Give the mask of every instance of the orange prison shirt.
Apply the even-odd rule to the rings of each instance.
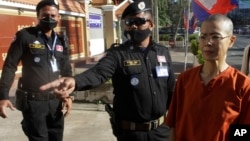
[[[180,74],[176,83],[174,94],[171,103],[170,108],[166,120],[166,124],[171,127],[175,128],[176,136],[176,141],[229,141],[229,128],[230,124],[234,123],[241,124],[250,124],[250,79],[245,75],[231,66],[211,80],[206,86],[203,83],[200,76],[202,66],[198,66]]]

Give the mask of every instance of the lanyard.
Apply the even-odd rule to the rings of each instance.
[[[52,47],[50,46],[44,36],[42,36],[42,37],[46,44],[51,54],[52,59],[54,56],[54,52],[56,44],[57,39],[57,35],[55,33],[55,37],[53,42]]]
[[[49,42],[46,42],[47,46],[50,51],[52,59],[54,56],[54,52],[56,44],[57,36],[55,33],[55,37],[53,42],[52,49],[51,46],[47,43]]]

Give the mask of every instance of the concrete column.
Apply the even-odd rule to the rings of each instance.
[[[107,4],[113,4],[112,0],[107,0]]]
[[[110,47],[111,45],[112,44],[116,42],[117,37],[116,32],[116,28],[114,27],[119,25],[115,25],[115,18],[114,5],[104,5],[103,7],[102,5],[103,13],[104,17],[103,15],[104,20],[103,18],[104,24],[103,22],[104,28],[104,34],[105,40],[104,38],[105,43],[105,47],[106,49]]]
[[[83,7],[84,5],[85,15],[85,16],[83,28],[85,39],[84,44],[85,50],[84,48],[85,52],[86,62],[89,62],[90,60],[90,55],[91,57],[90,50],[89,42],[90,40],[90,34],[89,19],[89,8],[90,0],[83,0],[84,2]]]
[[[79,0],[79,3],[82,5],[85,12],[85,18],[83,20],[83,31],[84,41],[83,45],[84,43],[84,49],[82,50],[86,51],[84,53],[84,57],[86,58],[86,62],[89,62],[90,58],[90,49],[89,42],[90,38],[89,31],[90,33],[89,20],[89,7],[91,6],[90,4],[90,0]]]

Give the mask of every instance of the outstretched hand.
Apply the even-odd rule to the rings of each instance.
[[[41,86],[40,89],[40,91],[45,91],[50,90],[54,91],[55,95],[59,98],[64,99],[68,97],[70,93],[71,94],[74,91],[75,87],[75,79],[71,77],[63,77],[61,78],[60,78],[51,82]]]
[[[13,112],[15,109],[15,108],[10,101],[11,100],[0,100],[0,116],[3,118],[7,118],[8,116],[5,110],[6,107],[7,109],[7,107],[11,109]]]

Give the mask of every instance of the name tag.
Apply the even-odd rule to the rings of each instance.
[[[168,67],[166,66],[156,66],[156,71],[157,77],[168,77],[169,75],[168,71]]]
[[[53,58],[50,60],[50,62],[52,69],[53,72],[57,72],[58,70],[57,62],[55,57],[51,57]]]
[[[141,61],[139,60],[126,60],[122,63],[124,63],[124,66],[134,66],[141,65]]]

